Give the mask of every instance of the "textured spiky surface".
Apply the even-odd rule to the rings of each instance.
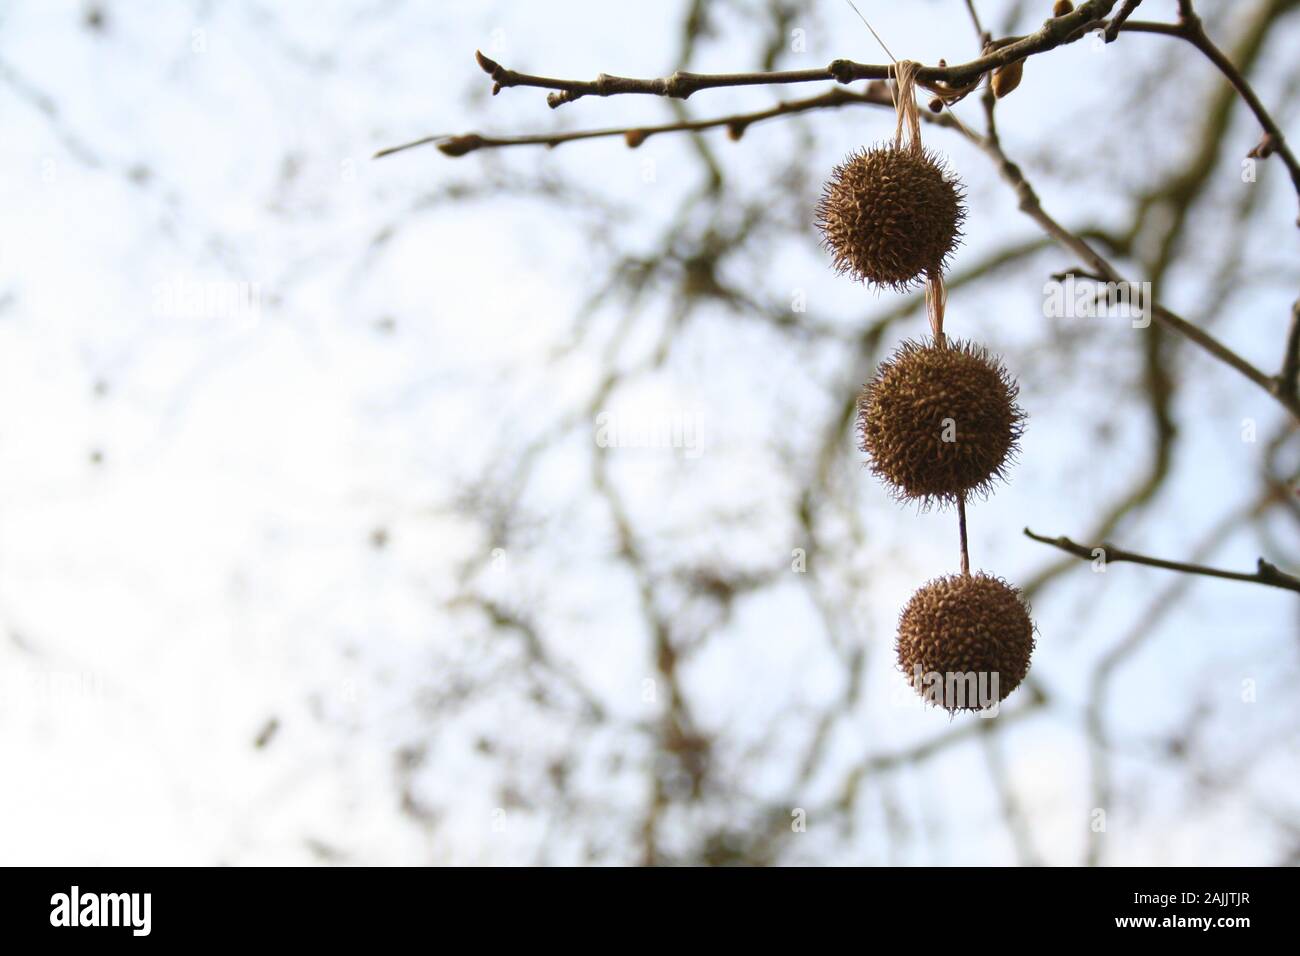
[[[997,577],[981,573],[974,575],[952,575],[931,580],[914,594],[901,615],[897,643],[898,664],[921,697],[950,711],[979,709],[1005,699],[1025,678],[1035,644],[1032,621],[1017,589]],[[974,683],[964,676],[978,675]],[[997,674],[996,690],[991,675]]]
[[[918,501],[924,506],[953,503],[962,495],[985,495],[1013,459],[1023,428],[1024,415],[1016,402],[1019,388],[998,360],[976,344],[948,339],[944,345],[904,341],[894,355],[880,365],[875,378],[865,386],[858,401],[858,431],[861,449],[870,456],[872,472],[893,487],[897,498]]]
[[[960,185],[948,172],[942,161],[927,150],[900,149],[887,145],[856,151],[832,171],[817,208],[817,222],[838,273],[881,287],[903,292],[924,280],[927,273],[940,273],[957,243],[965,213]]]

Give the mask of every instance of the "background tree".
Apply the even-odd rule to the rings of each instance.
[[[12,230],[0,316],[7,491],[0,586],[9,673],[27,690],[2,733],[28,773],[7,820],[58,811],[52,767],[105,788],[105,810],[154,800],[149,829],[204,858],[649,863],[1292,862],[1297,844],[1297,482],[1296,162],[1282,134],[1295,115],[1297,3],[1085,3],[1061,18],[1037,1],[859,5],[881,38],[950,108],[928,114],[926,145],[946,153],[969,190],[966,239],[949,272],[948,329],[990,344],[1018,376],[1029,421],[1012,483],[971,513],[971,559],[1024,587],[1041,633],[1029,678],[992,721],[924,709],[894,668],[893,635],[905,596],[955,557],[951,517],[900,510],[866,473],[852,435],[855,398],[880,359],[926,327],[921,296],[874,296],[832,275],[812,222],[822,181],[849,150],[893,136],[888,57],[844,3],[695,2],[667,13],[507,4],[466,24],[401,4],[316,19],[279,7],[178,8],[152,19],[130,5],[11,11],[0,58],[9,151],[29,178],[0,195]],[[1151,284],[1153,322],[1047,313],[1048,291],[1068,277],[1083,291],[1122,281]],[[427,133],[451,131],[380,162],[365,155]],[[988,78],[1020,63],[1019,86],[995,100]],[[90,694],[50,691],[67,674],[93,679]],[[127,759],[139,770],[128,784],[107,769]],[[14,857],[37,850],[9,832]],[[600,71],[659,80],[592,80]]]

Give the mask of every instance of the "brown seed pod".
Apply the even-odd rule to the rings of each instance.
[[[944,345],[905,341],[891,357],[880,365],[874,379],[865,386],[858,400],[858,431],[861,449],[870,456],[872,472],[892,486],[898,499],[919,501],[923,507],[953,503],[962,495],[985,496],[1015,456],[1025,416],[1016,402],[1019,388],[999,361],[982,348],[968,342],[949,340]]]
[[[885,288],[903,292],[924,280],[926,274],[941,272],[959,239],[965,211],[961,186],[938,157],[926,150],[899,149],[889,145],[856,151],[834,169],[817,207],[817,222],[837,272]]]
[[[1028,670],[1035,643],[1033,622],[1018,590],[997,577],[982,573],[974,575],[951,575],[931,580],[914,594],[901,614],[897,642],[898,664],[914,688],[926,700],[949,711],[979,710],[1002,701],[1022,682]]]

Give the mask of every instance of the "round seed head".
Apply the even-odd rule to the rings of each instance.
[[[958,242],[965,212],[960,185],[934,153],[885,145],[856,151],[832,171],[817,208],[817,222],[837,272],[883,288],[904,291],[923,281],[927,273],[940,273]]]
[[[901,615],[897,643],[898,664],[918,693],[926,700],[949,711],[983,709],[1004,700],[1025,678],[1035,644],[1033,623],[1017,589],[997,577],[981,573],[974,575],[952,575],[931,580],[914,594]]]
[[[873,473],[892,486],[897,499],[918,501],[923,507],[955,503],[960,496],[985,495],[1014,458],[1023,429],[1024,414],[1016,402],[1019,388],[999,361],[976,344],[950,339],[943,344],[905,341],[893,355],[879,366],[875,378],[865,386],[858,400],[858,431],[861,449],[869,455]]]

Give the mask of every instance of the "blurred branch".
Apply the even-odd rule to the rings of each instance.
[[[1176,331],[1208,352],[1220,361],[1232,367],[1275,398],[1300,419],[1300,404],[1293,394],[1288,395],[1280,377],[1275,378],[1266,374],[1208,333],[1157,303],[1151,302],[1150,307],[1152,316],[1166,326]],[[1078,270],[1070,270],[1059,275],[1083,278],[1104,283],[1112,283],[1128,286],[1128,282],[1107,265],[1106,270],[1101,274]],[[1094,264],[1105,264],[1093,252]],[[1080,241],[1079,251],[1088,247]]]
[[[980,727],[980,739],[992,785],[997,796],[1003,818],[1014,845],[1020,866],[1042,866],[1042,860],[1034,845],[1033,832],[1029,814],[1017,798],[1007,763],[1002,752],[1001,742],[997,738],[997,729],[993,721],[985,721]]]
[[[1160,34],[1184,39],[1203,53],[1221,72],[1253,112],[1266,134],[1260,143],[1249,155],[1254,158],[1266,158],[1273,154],[1278,155],[1288,170],[1298,196],[1300,196],[1300,163],[1287,143],[1280,128],[1259,99],[1252,86],[1243,74],[1208,36],[1199,17],[1195,13],[1189,0],[1180,1],[1180,18],[1177,24],[1138,22],[1121,23],[1125,32]],[[1271,0],[1261,16],[1265,22],[1298,6],[1300,0]],[[1125,16],[1130,5],[1127,1],[1116,21]],[[1110,32],[1116,25],[1114,20],[1107,30],[1107,40],[1112,39]]]
[[[1262,558],[1258,558],[1257,569],[1254,573],[1236,572],[1213,568],[1197,564],[1167,560],[1148,556],[1118,548],[1107,542],[1094,546],[1079,544],[1064,536],[1054,538],[1038,535],[1026,527],[1023,534],[1036,541],[1050,545],[1085,560],[1093,560],[1099,557],[1106,563],[1124,562],[1133,563],[1191,574],[1255,583],[1300,592],[1300,579],[1281,571],[1274,565]]]
[[[966,6],[975,31],[978,39],[982,47],[988,45],[993,37],[984,29],[973,0],[966,0]]]
[[[1084,717],[1084,728],[1089,744],[1091,786],[1090,807],[1104,809],[1115,806],[1114,784],[1109,753],[1111,738],[1105,715],[1111,684],[1116,674],[1146,642],[1158,634],[1161,620],[1178,607],[1195,578],[1184,576],[1175,579],[1159,593],[1125,636],[1102,656],[1089,678]],[[1266,494],[1258,500],[1223,516],[1199,543],[1193,554],[1194,559],[1209,557],[1238,526],[1243,519],[1259,515],[1273,505],[1275,496]],[[1085,865],[1095,866],[1102,862],[1106,831],[1090,828],[1084,859]]]
[[[844,809],[850,808],[857,798],[862,781],[898,768],[918,764],[976,736],[984,731],[984,718],[972,717],[945,732],[903,749],[868,755],[855,764],[848,772],[839,790],[838,806]],[[1030,693],[1021,706],[997,717],[998,729],[1003,730],[1008,724],[1026,719],[1037,714],[1048,703],[1048,698],[1037,685],[1027,682],[1024,686]]]
[[[1282,395],[1294,401],[1300,401],[1300,298],[1293,305],[1290,326],[1286,344],[1282,369],[1279,378]]]
[[[484,613],[495,629],[516,632],[521,638],[528,661],[569,687],[582,703],[586,717],[599,722],[606,718],[605,708],[597,697],[585,686],[571,669],[554,661],[547,651],[537,626],[519,614],[499,602],[477,594],[468,594],[457,597],[448,605],[453,608],[472,607]]]

